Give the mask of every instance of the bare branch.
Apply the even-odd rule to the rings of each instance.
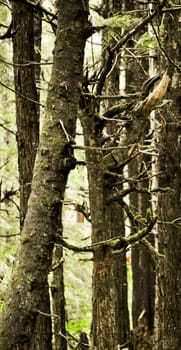
[[[42,104],[37,101],[30,98],[24,95],[12,88],[1,82],[0,81],[0,85],[12,92],[19,95],[20,96],[25,99],[33,103],[37,104],[42,107],[44,107],[46,106]]]
[[[13,131],[5,126],[3,125],[5,124],[0,123],[0,127],[2,127],[2,128],[15,136],[16,136],[16,132]]]
[[[0,35],[0,40],[7,39],[8,38],[12,38],[15,33],[15,32],[16,31],[12,32],[12,20],[6,32],[2,35]]]

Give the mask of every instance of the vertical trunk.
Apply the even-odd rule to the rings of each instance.
[[[112,260],[109,249],[99,247],[94,251],[93,274],[93,298],[92,302],[93,310],[92,333],[93,343],[93,347],[100,350],[105,349],[112,349],[116,346],[115,329],[115,310],[113,306],[113,284],[110,261]],[[103,158],[102,151],[96,150],[86,150],[86,159],[88,166],[89,194],[91,212],[92,232],[92,244],[97,243],[104,240],[109,237],[110,239],[110,231],[107,225],[107,213],[104,201],[104,186],[103,163]],[[92,101],[88,101],[90,102],[83,114],[82,119],[83,130],[85,137],[85,146],[101,146],[101,135],[97,135],[96,130],[96,108],[100,108]]]
[[[132,268],[133,286],[132,312],[133,326],[137,333],[140,326],[145,328],[149,333],[153,332],[154,295],[154,268],[153,263],[150,257],[150,253],[143,246],[139,245],[132,248],[131,257]],[[143,84],[148,78],[149,65],[148,58],[143,58],[139,59],[139,64],[136,62],[134,57],[127,59],[126,80],[126,91],[130,93],[135,91],[135,87],[137,91],[142,91]],[[135,216],[138,214],[145,218],[147,208],[150,208],[150,195],[144,194],[131,193],[129,197],[130,203],[130,207]],[[151,157],[143,154],[130,162],[128,168],[130,178],[139,172],[141,167],[145,167],[150,168]],[[129,11],[138,10],[142,11],[145,9],[145,5],[139,4],[136,5],[133,0],[125,1],[125,8]],[[141,182],[140,186],[144,188],[149,188],[149,179],[142,181]],[[133,46],[133,41],[131,40],[127,43],[129,48]],[[150,131],[150,125],[148,122],[146,133],[148,135]],[[134,223],[131,228],[134,233],[136,228]],[[144,32],[140,33],[144,35]],[[138,342],[135,348],[137,348]],[[136,35],[135,39],[137,39]],[[139,323],[139,327],[137,327]]]
[[[51,285],[52,303],[52,307],[53,313],[54,315],[58,315],[58,317],[55,316],[53,320],[53,328],[55,340],[55,347],[54,345],[55,350],[66,350],[67,348],[67,342],[65,338],[66,332],[65,324],[66,320],[65,305],[64,284],[63,271],[63,262],[61,262],[61,260],[63,256],[63,250],[61,246],[59,245],[55,245],[54,250],[53,259],[55,264],[57,263],[57,267],[53,273],[53,277]]]
[[[30,193],[35,157],[39,140],[39,116],[40,110],[39,106],[40,96],[39,91],[37,87],[40,82],[41,40],[41,15],[37,13],[25,5],[21,5],[13,3],[13,12],[14,28],[16,31],[13,41],[13,51],[14,63],[20,66],[14,66],[16,94],[16,110],[17,132],[18,155],[19,167],[20,189],[20,225],[22,230],[24,219],[26,214],[28,198]],[[50,317],[46,318],[38,314],[34,336],[32,342],[31,350],[37,350],[41,348],[47,349],[51,349],[51,322]],[[49,294],[47,289],[42,300],[41,310],[45,313],[50,314]],[[37,65],[32,65],[34,60]],[[24,68],[21,64],[25,64]]]
[[[125,253],[116,255],[113,255],[109,248],[99,246],[94,250],[93,273],[93,296],[92,305],[93,309],[92,332],[92,336],[93,348],[100,350],[105,349],[116,349],[120,344],[124,343],[128,340],[129,328],[129,322],[127,298],[127,284],[126,261]],[[90,202],[92,229],[92,243],[96,244],[118,235],[124,235],[124,221],[123,212],[120,204],[114,203],[110,203],[106,200],[112,191],[117,185],[114,177],[105,173],[106,167],[104,163],[104,158],[111,157],[111,153],[98,150],[86,150],[86,159],[88,166],[89,194]],[[82,118],[83,132],[85,136],[85,145],[91,148],[93,146],[102,147],[103,138],[102,129],[96,116],[100,109],[100,103],[90,99],[85,106]],[[104,87],[106,94],[119,93],[119,68],[117,67],[111,72],[111,76],[107,81]],[[116,12],[121,10],[121,2],[107,1],[103,3],[102,10],[106,17]],[[108,125],[107,130],[109,134],[114,133],[118,125],[112,126]],[[117,146],[118,136],[112,145],[109,141],[103,146]],[[110,103],[107,103],[106,108],[111,107]],[[107,39],[104,34],[103,41]]]
[[[180,267],[181,263],[180,254],[181,249],[180,220],[180,216],[181,206],[180,202],[181,188],[181,174],[180,161],[181,147],[180,145],[181,131],[180,127],[181,123],[181,115],[180,98],[181,94],[180,81],[180,73],[174,65],[169,62],[168,69],[171,79],[168,96],[173,102],[170,109],[164,112],[164,120],[166,127],[161,129],[159,148],[160,153],[158,161],[159,170],[162,172],[159,178],[159,187],[169,187],[170,191],[162,193],[158,196],[158,213],[160,222],[158,226],[158,243],[159,251],[164,254],[164,258],[160,260],[160,263],[158,268],[156,296],[156,311],[155,320],[156,344],[155,349],[162,350],[170,349],[179,350],[181,342],[181,332],[180,328],[181,322],[181,271]],[[179,19],[179,12],[171,16],[166,16],[165,26],[165,30],[167,34],[167,40],[165,44],[165,49],[170,58],[175,62],[179,62],[181,55],[180,34],[181,36],[181,25]],[[179,5],[179,1],[174,1],[175,5]]]
[[[39,140],[39,101],[35,81],[35,65],[31,64],[35,60],[34,37],[34,11],[26,5],[22,5],[17,2],[13,2],[12,4],[13,12],[12,10],[13,25],[15,33],[13,37],[13,57],[16,95],[16,113],[17,135],[18,158],[20,186],[20,225],[22,229],[27,209],[27,203],[30,192],[34,163]]]
[[[123,253],[113,255],[110,262],[112,266],[111,270],[113,282],[113,298],[114,302],[113,306],[115,309],[115,341],[120,345],[128,341],[129,333],[129,324],[128,301],[127,271],[126,262],[126,252],[121,252]],[[118,235],[125,236],[125,229],[124,212],[121,203],[106,203],[106,196],[111,194],[113,187],[120,191],[123,187],[113,179],[112,176],[106,175],[106,180],[109,184],[108,191],[105,185],[104,191],[105,201],[105,214],[107,211],[107,226],[109,229],[108,237],[105,236],[105,239],[114,237]],[[111,73],[110,77],[106,79],[104,90],[107,96],[117,95],[119,95],[120,89],[120,72],[121,58],[117,58],[117,63]],[[106,142],[105,146],[115,147],[122,142],[120,135],[115,136],[119,127],[118,123],[112,121],[107,123],[106,130],[108,135],[115,135],[111,138],[115,141],[109,140]],[[107,17],[112,16],[122,11],[122,1],[116,1],[108,0],[103,2],[103,11]],[[105,104],[104,108],[109,109],[114,105],[114,101],[109,100]],[[104,42],[109,42],[105,32],[105,38],[103,37]],[[116,42],[112,37],[111,44],[115,45]],[[110,155],[111,151],[109,151]]]
[[[86,39],[90,32],[90,26],[88,22],[88,11],[84,3],[72,0],[57,2],[57,14],[58,18],[54,60],[49,88],[46,111],[43,122],[39,148],[35,164],[31,192],[28,203],[28,208],[21,236],[21,240],[17,255],[17,259],[1,317],[0,340],[0,350],[27,350],[31,348],[37,317],[40,313],[44,318],[51,317],[41,310],[42,301],[48,294],[48,276],[51,266],[53,244],[59,240],[59,214],[64,195],[66,182],[69,171],[75,167],[75,160],[71,152],[71,146],[67,136],[74,139],[75,133],[75,128],[81,90],[83,58],[85,43]]]

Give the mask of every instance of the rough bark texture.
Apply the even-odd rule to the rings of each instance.
[[[15,84],[16,96],[16,113],[17,135],[18,156],[20,188],[20,226],[22,228],[27,208],[27,204],[30,192],[34,163],[39,141],[39,107],[38,102],[39,102],[35,80],[35,65],[31,64],[35,58],[34,35],[34,13],[32,9],[25,5],[18,2],[13,2],[12,5],[13,9],[12,13],[13,23],[13,27],[15,34],[13,37],[13,56]]]
[[[92,336],[93,348],[100,349],[113,349],[116,341],[115,336],[115,310],[113,305],[114,301],[112,293],[113,293],[113,283],[111,271],[111,266],[110,262],[111,258],[109,249],[105,249],[101,247],[94,252],[93,275],[93,298],[92,302],[93,308]],[[105,237],[110,237],[110,232],[107,226],[107,221],[105,209],[104,187],[103,158],[102,151],[90,151],[92,150],[86,152],[86,160],[88,164],[89,194],[91,212],[92,232],[92,242],[95,243],[105,240]],[[100,138],[96,133],[96,121],[94,104],[90,102],[85,112],[82,122],[85,138],[85,144],[93,146],[101,146],[101,142]]]
[[[93,274],[93,311],[92,338],[93,348],[101,350],[104,349],[114,349],[128,338],[128,328],[127,290],[126,273],[126,262],[125,255],[121,256],[113,256],[110,247],[99,247],[94,251]],[[106,178],[103,158],[104,152],[96,150],[86,150],[86,159],[88,166],[89,192],[92,228],[92,244],[97,243],[113,237],[117,235],[121,235],[124,231],[124,227],[122,214],[120,206],[116,203],[109,203],[107,199],[112,189],[112,178]],[[94,106],[94,102],[87,107],[87,113],[82,120],[85,138],[85,144],[88,146],[101,146],[101,135],[96,135],[96,120]]]
[[[153,332],[154,297],[154,269],[153,262],[147,249],[141,245],[138,245],[132,248],[131,257],[133,282],[132,311],[133,329],[134,327],[137,334],[140,328],[139,340],[134,331],[133,334],[135,335],[134,348],[138,350],[139,342],[141,347],[141,338],[142,330],[147,330],[147,335],[149,338],[149,334]],[[126,91],[129,93],[137,90],[145,94],[142,90],[143,85],[148,78],[149,66],[148,58],[139,58],[139,65],[134,56],[131,58],[127,58],[126,81]],[[134,193],[134,192],[129,195],[130,204],[130,208],[133,212],[135,216],[139,213],[142,217],[146,217],[146,209],[151,207],[150,195],[141,193]],[[140,155],[129,163],[128,168],[129,176],[132,177],[138,173],[141,166],[150,169],[151,156],[145,155]],[[125,8],[129,11],[140,10],[140,14],[136,16],[142,16],[143,11],[146,9],[147,5],[143,4],[135,4],[135,1],[131,0],[125,2]],[[141,181],[139,186],[143,188],[149,188],[150,181],[149,179]],[[145,136],[149,134],[150,130],[150,125],[148,122]],[[137,229],[133,223],[131,223],[131,229],[133,233]],[[127,44],[130,49],[134,44],[132,40]],[[135,40],[139,39],[137,34],[135,36]],[[142,34],[147,30],[149,28],[145,28]],[[145,331],[144,337],[146,337],[146,333]]]
[[[16,110],[17,132],[18,159],[19,163],[20,195],[20,228],[22,229],[27,209],[27,203],[30,194],[34,163],[39,140],[39,115],[40,109],[38,104],[40,95],[37,86],[40,82],[41,38],[41,15],[28,7],[15,2],[13,5],[13,22],[15,34],[13,38],[13,42],[14,72],[16,92]],[[50,350],[51,344],[51,319],[38,314],[31,350],[46,349]],[[41,310],[48,314],[50,313],[49,296],[48,291],[42,299],[42,303]],[[36,62],[35,66],[32,61]],[[26,66],[22,67],[23,63]]]
[[[51,266],[53,244],[58,240],[57,230],[59,226],[59,212],[64,195],[65,187],[68,173],[75,165],[75,160],[71,153],[71,148],[66,136],[74,137],[77,112],[79,104],[82,75],[83,54],[85,42],[90,30],[90,26],[87,19],[88,12],[84,2],[71,1],[57,1],[58,21],[52,76],[49,86],[47,106],[42,128],[40,143],[35,163],[31,194],[28,203],[28,209],[23,229],[15,267],[12,276],[11,283],[8,289],[6,300],[1,316],[0,345],[0,350],[26,350],[30,349],[36,321],[38,314],[48,317],[41,308],[42,300],[48,293],[48,284],[47,279]]]
[[[127,342],[129,337],[129,324],[128,301],[127,269],[126,262],[126,252],[122,252],[111,257],[110,261],[111,267],[111,271],[113,282],[112,292],[113,306],[115,309],[115,338],[114,340],[115,344],[122,344]],[[124,212],[121,203],[115,203],[117,202],[110,203],[106,199],[116,187],[119,192],[124,188],[120,182],[120,178],[117,182],[113,177],[106,174],[104,178],[104,187],[105,207],[104,224],[109,228],[108,236],[104,239],[116,237],[118,235],[125,236],[125,223]],[[104,89],[106,95],[111,96],[117,94],[119,95],[120,89],[120,70],[121,58],[118,58],[117,63],[110,75],[106,80]],[[106,17],[114,15],[122,11],[122,1],[116,1],[108,0],[103,2],[103,11]],[[119,123],[112,121],[106,125],[106,131],[108,135],[116,135],[117,131],[119,128]],[[105,147],[116,147],[119,143],[121,146],[121,141],[120,134],[105,142]],[[114,106],[114,101],[109,100],[104,103],[104,109],[107,110]],[[103,39],[107,44],[109,39],[109,34],[105,32]],[[111,45],[115,45],[116,41],[112,38]],[[105,156],[111,155],[111,150]],[[119,174],[123,174],[121,170]]]
[[[181,136],[181,101],[180,72],[174,65],[169,63],[168,71],[171,77],[171,81],[168,96],[173,102],[170,110],[165,111],[163,116],[165,123],[160,132],[159,148],[160,154],[158,161],[159,169],[161,172],[159,179],[159,186],[166,187],[170,187],[171,191],[165,193],[161,193],[158,198],[158,210],[159,218],[161,222],[158,227],[158,245],[160,252],[164,254],[164,258],[160,260],[160,264],[158,270],[158,276],[156,293],[156,309],[155,326],[156,340],[155,349],[160,350],[164,350],[168,349],[175,350],[179,350],[181,345],[181,259],[180,255],[181,249],[180,218],[181,206],[180,202],[181,188],[181,173],[180,162],[181,146],[180,142]],[[165,30],[167,34],[167,39],[165,44],[165,48],[170,58],[175,62],[179,62],[181,55],[181,47],[180,43],[181,27],[179,19],[179,13],[175,13],[175,15],[166,17],[166,21]],[[175,4],[180,4],[176,0]]]
[[[67,342],[64,336],[66,335],[65,323],[66,323],[65,299],[64,290],[63,266],[63,251],[62,246],[58,245],[55,245],[54,249],[53,260],[53,265],[59,265],[58,266],[53,273],[53,277],[51,285],[52,305],[53,314],[59,316],[57,317],[55,316],[53,320],[53,328],[55,340],[54,346],[55,350],[66,350],[67,348]]]

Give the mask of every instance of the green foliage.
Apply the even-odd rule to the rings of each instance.
[[[84,319],[80,320],[72,320],[68,322],[67,323],[66,327],[69,333],[73,335],[76,334],[77,334],[81,331],[83,331],[87,333],[88,335],[90,332],[90,320]]]
[[[151,49],[155,49],[157,46],[157,41],[154,34],[149,32],[145,32],[139,39],[136,45],[136,50],[137,48],[138,53],[148,53]]]
[[[136,18],[129,14],[127,14],[122,16],[118,15],[115,15],[111,17],[105,19],[101,17],[100,19],[100,23],[101,25],[113,30],[118,31],[119,29],[119,31],[123,29],[124,30],[128,30],[132,28],[135,25],[139,23],[140,19]]]
[[[1,299],[0,302],[0,313],[2,311],[4,303]]]

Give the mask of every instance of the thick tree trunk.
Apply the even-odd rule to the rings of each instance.
[[[74,138],[77,113],[79,105],[82,70],[85,41],[90,32],[90,26],[88,22],[88,12],[84,3],[72,0],[57,2],[58,10],[58,20],[53,69],[49,88],[46,112],[43,123],[39,147],[35,164],[31,193],[28,203],[28,209],[22,232],[21,241],[17,254],[17,258],[10,285],[8,289],[6,300],[1,316],[0,345],[0,350],[30,350],[38,314],[49,317],[41,308],[43,297],[48,294],[48,284],[47,279],[51,266],[53,245],[59,238],[59,214],[63,198],[68,172],[75,167],[75,160],[71,152],[70,138]]]
[[[181,94],[180,81],[180,72],[173,64],[169,63],[168,71],[171,77],[171,81],[168,96],[173,102],[170,109],[165,111],[163,116],[165,127],[163,125],[160,134],[158,168],[161,173],[158,180],[160,187],[167,187],[171,190],[161,194],[158,197],[158,213],[160,222],[158,226],[158,243],[159,251],[165,256],[160,261],[157,273],[156,304],[155,327],[156,342],[155,349],[160,350],[166,350],[168,349],[179,350],[181,345],[181,260],[180,256],[181,248],[180,218],[181,206],[180,200],[181,192],[181,169],[180,165],[181,159],[181,146],[180,142],[181,136],[181,113],[180,98]],[[175,13],[174,15],[166,17],[165,28],[167,35],[165,46],[166,52],[175,64],[180,61],[181,53],[180,37],[181,33],[181,25],[179,19],[179,13]],[[179,1],[175,1],[175,5],[179,5]]]

